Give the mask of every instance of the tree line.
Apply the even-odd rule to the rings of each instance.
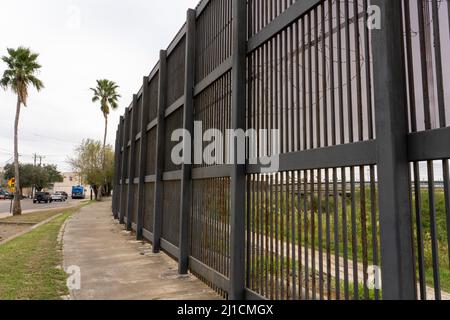
[[[36,166],[32,164],[19,164],[19,174],[21,179],[20,190],[21,196],[23,188],[30,188],[35,187],[37,191],[40,191],[47,188],[51,188],[55,183],[59,182],[63,182],[64,178],[62,174],[58,171],[56,165],[52,165]],[[4,178],[8,180],[16,176],[14,164],[7,164],[4,168]]]

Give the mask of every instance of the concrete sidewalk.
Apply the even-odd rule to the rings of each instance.
[[[63,240],[64,267],[65,271],[70,266],[78,266],[81,270],[81,290],[71,291],[70,299],[119,300],[153,300],[157,299],[176,300],[208,300],[221,299],[218,295],[194,276],[178,276],[177,271],[177,263],[164,253],[152,254],[150,245],[135,241],[133,236],[123,230],[123,227],[113,220],[111,212],[111,202],[93,204],[83,208],[69,220],[64,229]]]

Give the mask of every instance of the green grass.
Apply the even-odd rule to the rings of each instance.
[[[365,189],[365,201],[361,201],[361,189],[356,188],[354,196],[355,202],[355,209],[354,213],[356,233],[356,241],[355,252],[353,252],[352,237],[352,223],[351,196],[337,198],[337,214],[334,210],[335,200],[333,196],[326,201],[325,192],[322,193],[321,202],[316,194],[313,198],[308,194],[305,211],[305,199],[302,195],[299,200],[297,194],[292,200],[292,195],[285,192],[279,192],[276,198],[273,194],[271,199],[266,199],[263,193],[256,194],[257,202],[251,206],[260,213],[252,213],[252,231],[262,234],[278,232],[278,239],[289,242],[293,239],[295,243],[312,248],[312,229],[314,233],[314,249],[319,250],[319,207],[321,210],[323,239],[322,246],[325,255],[327,249],[325,237],[327,206],[330,213],[330,252],[334,255],[336,245],[340,256],[344,257],[344,242],[347,243],[349,260],[356,259],[360,264],[373,265],[374,255],[372,243],[376,242],[378,249],[378,259],[380,259],[380,245],[378,220],[379,216],[378,207],[375,212],[375,220],[372,219],[371,188]],[[435,190],[437,235],[439,256],[440,277],[442,291],[450,292],[450,270],[448,250],[445,199],[443,190]],[[421,193],[421,215],[423,231],[424,245],[425,276],[427,285],[434,287],[433,278],[429,202],[428,191],[424,189]],[[335,240],[334,224],[336,219],[338,225],[337,242]],[[376,239],[372,235],[372,225],[377,228]],[[308,231],[308,241],[305,241],[305,224]],[[302,231],[300,238],[297,230],[300,224]],[[343,229],[347,229],[347,237],[343,237]],[[417,236],[415,235],[415,247],[417,253]],[[295,232],[293,235],[291,229],[294,223]],[[347,219],[347,223],[342,222],[345,215]],[[343,203],[347,208],[343,211]],[[375,202],[378,196],[375,192]],[[292,212],[296,213],[293,219]]]
[[[68,294],[68,290],[66,286],[66,276],[65,271],[56,267],[62,264],[62,256],[61,245],[57,240],[58,234],[63,224],[76,209],[67,209],[64,214],[48,223],[28,233],[5,244],[0,246],[0,300],[58,300],[63,296]]]
[[[251,261],[250,285],[251,289],[262,294],[261,290],[265,291],[264,285],[267,279],[269,286],[269,292],[264,292],[267,296],[273,287],[274,296],[270,298],[275,298],[275,289],[277,286],[281,295],[281,280],[283,282],[284,289],[282,293],[284,296],[281,298],[287,298],[288,292],[293,289],[292,276],[295,267],[295,280],[297,288],[300,283],[305,290],[305,282],[308,281],[309,287],[309,297],[311,300],[313,294],[312,287],[313,280],[315,280],[315,286],[316,298],[320,298],[320,273],[308,267],[308,277],[306,277],[306,270],[303,265],[301,274],[297,263],[294,268],[291,261],[285,258],[272,261],[271,258],[263,257],[259,257]],[[345,282],[341,279],[338,283],[332,274],[327,275],[325,272],[322,276],[323,286],[323,299],[337,300],[336,291],[336,284],[340,289],[339,300],[346,300],[345,289]],[[376,300],[376,290],[365,287],[360,281],[357,286],[357,300]],[[354,299],[354,284],[349,280],[348,295],[348,299]],[[280,278],[281,274],[281,264],[282,266],[284,275],[283,279]],[[329,285],[330,289],[330,296],[328,296],[328,281],[330,281]],[[378,299],[382,294],[380,289]],[[292,292],[290,292],[288,297],[292,297]],[[290,290],[286,289],[289,285]]]
[[[18,216],[11,216],[6,218],[0,219],[0,223],[4,222],[7,223],[15,223],[19,224],[23,223],[30,224],[37,224],[50,218],[56,215],[60,214],[63,209],[58,210],[52,209],[54,210],[45,210],[22,215]]]

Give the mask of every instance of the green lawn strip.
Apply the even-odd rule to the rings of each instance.
[[[306,270],[303,265],[301,273],[297,263],[294,268],[292,260],[278,258],[273,260],[270,258],[261,257],[252,259],[250,266],[249,280],[251,289],[258,293],[262,293],[267,280],[269,286],[269,290],[276,287],[280,290],[283,285],[283,294],[292,298],[293,294],[292,289],[294,285],[293,278],[295,278],[295,284],[298,293],[299,284],[302,289],[302,298],[305,298],[306,281],[308,281],[308,293],[310,300],[313,295],[312,281],[315,280],[315,288],[316,298],[320,298],[320,273],[316,270],[308,268],[308,276],[306,276]],[[345,290],[346,286],[342,276],[338,283],[334,275],[322,273],[323,289],[323,298],[326,299],[336,300],[336,284],[340,289],[339,300],[346,300]],[[368,287],[363,284],[362,279],[358,279],[359,281],[357,287],[356,300],[376,300],[376,290]],[[351,278],[348,282],[348,300],[355,300],[354,286]],[[330,281],[330,297],[328,297],[328,281]],[[281,265],[282,265],[284,275],[281,279]],[[382,293],[380,289],[378,298],[381,298]],[[269,292],[264,292],[267,297]],[[295,269],[295,277],[293,276]]]
[[[312,206],[310,196],[306,197],[307,205],[307,213],[306,220],[309,238],[307,243],[304,238],[304,202],[305,198],[301,196],[300,211],[300,217],[298,214],[299,200],[296,194],[292,203],[292,194],[283,192],[279,195],[278,199],[271,199],[273,204],[266,209],[267,202],[263,195],[258,196],[263,199],[253,206],[251,231],[265,235],[266,218],[269,225],[269,232],[275,233],[275,229],[278,229],[279,239],[285,241],[295,239],[294,243],[311,249],[311,227],[312,219],[310,207],[314,207],[314,230],[315,250],[319,250],[319,243],[318,198],[316,194]],[[448,247],[447,242],[445,198],[442,190],[435,190],[436,204],[437,236],[439,250],[439,258],[441,289],[446,292],[450,292],[450,268],[448,258]],[[322,230],[323,234],[322,247],[324,255],[326,254],[326,214],[328,206],[330,214],[330,251],[334,256],[335,246],[334,220],[338,218],[338,250],[340,258],[344,256],[344,238],[342,233],[343,223],[342,196],[338,198],[338,213],[334,214],[334,198],[328,198],[328,204],[324,195],[320,203],[322,215]],[[424,253],[426,282],[428,286],[433,287],[432,257],[430,231],[430,218],[427,191],[421,191],[421,198],[422,205],[421,213],[424,236]],[[358,188],[355,193],[356,215],[356,259],[360,264],[365,260],[362,243],[362,235],[360,190]],[[367,256],[366,261],[369,265],[373,265],[372,227],[370,194],[370,190],[366,190],[365,205],[366,220]],[[348,260],[353,260],[351,208],[351,200],[346,197],[347,233]],[[376,240],[379,252],[380,246],[378,221],[376,221],[378,231]],[[302,240],[299,242],[298,228],[300,222],[302,230]],[[295,215],[294,222],[295,233],[292,234],[292,211]],[[417,237],[413,242],[417,253]],[[376,214],[377,220],[380,214],[377,208]],[[282,220],[284,228],[280,229]],[[381,255],[378,251],[378,260]],[[257,217],[262,213],[262,218]],[[267,211],[268,216],[264,217]]]
[[[61,299],[61,296],[69,294],[66,285],[66,276],[65,271],[56,267],[62,264],[62,257],[61,244],[58,243],[57,238],[61,227],[68,217],[73,213],[74,209],[66,209],[64,214],[58,217],[46,224],[12,241],[0,246],[0,300],[50,300]]]
[[[37,224],[61,213],[61,212],[65,210],[63,208],[59,210],[54,209],[52,210],[47,210],[41,211],[25,214],[23,214],[19,216],[11,216],[6,218],[0,219],[0,223],[9,223],[14,224],[12,223],[22,224],[26,223],[27,224]]]
[[[11,216],[1,219],[0,218],[0,223],[4,222],[5,223],[15,224],[13,223],[22,224],[20,223],[28,224],[38,224],[59,214],[62,212],[69,212],[73,213],[81,208],[94,202],[92,201],[84,201],[75,207],[67,208],[58,208],[39,211],[34,212],[30,213],[26,213],[19,216]]]

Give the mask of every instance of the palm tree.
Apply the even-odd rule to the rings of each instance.
[[[20,47],[16,49],[7,48],[8,56],[3,56],[2,60],[6,63],[7,67],[0,81],[0,86],[6,90],[7,88],[11,88],[14,93],[17,94],[17,102],[14,129],[14,156],[15,178],[15,187],[13,209],[13,215],[21,215],[20,190],[19,162],[18,143],[18,129],[21,105],[27,106],[28,88],[31,85],[35,87],[37,91],[39,91],[44,88],[43,82],[36,77],[36,75],[41,67],[41,66],[37,61],[39,54],[31,52],[29,48]]]
[[[108,122],[108,117],[110,110],[114,110],[118,108],[118,100],[121,96],[117,92],[119,86],[115,82],[105,79],[97,80],[97,88],[90,88],[94,93],[92,100],[93,103],[100,101],[101,106],[101,110],[103,114],[105,120],[105,124],[103,144],[103,156],[102,165],[104,170],[105,164],[106,140],[107,136]],[[103,187],[100,187],[99,194],[101,198],[102,188]]]

